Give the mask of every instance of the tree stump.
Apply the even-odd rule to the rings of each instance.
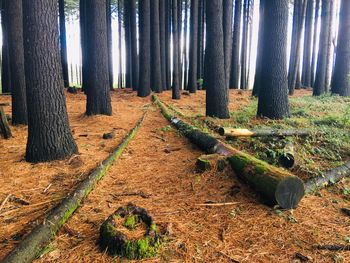
[[[0,106],[0,133],[2,133],[5,139],[8,139],[12,137],[12,135],[9,124],[8,123],[6,115],[4,111],[3,106]]]

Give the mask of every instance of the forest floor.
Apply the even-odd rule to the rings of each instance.
[[[196,158],[202,154],[165,121],[156,105],[152,105],[142,126],[121,157],[61,230],[38,262],[110,262],[112,258],[100,251],[96,244],[101,223],[119,207],[131,202],[147,209],[161,229],[167,229],[169,233],[158,257],[144,262],[249,262],[300,262],[296,253],[309,257],[311,262],[350,262],[350,252],[334,252],[315,250],[314,244],[347,244],[350,240],[350,219],[340,212],[340,208],[350,206],[350,181],[346,179],[337,185],[305,197],[295,211],[282,211],[263,205],[251,189],[238,180],[230,169],[197,173],[195,167]],[[41,164],[29,164],[24,161],[26,134],[26,127],[11,127],[15,138],[7,140],[0,139],[0,203],[11,195],[0,211],[0,260],[25,236],[43,216],[82,180],[92,168],[99,164],[135,124],[149,101],[138,98],[127,90],[114,92],[112,99],[114,116],[110,117],[100,116],[84,117],[85,97],[81,94],[75,95],[67,94],[67,102],[71,126],[81,154],[66,160]],[[273,127],[304,127],[328,131],[332,129],[332,135],[312,136],[306,144],[296,138],[297,153],[314,162],[299,161],[293,173],[304,178],[314,176],[322,171],[340,164],[349,158],[349,139],[341,137],[341,130],[349,132],[349,99],[323,97],[318,100],[311,98],[309,91],[299,91],[291,100],[292,118],[281,121],[258,120],[254,116],[256,100],[250,98],[248,92],[231,91],[230,109],[231,121],[210,119],[218,123],[238,127],[268,126]],[[201,127],[205,109],[205,96],[203,92],[184,97],[179,101],[171,101],[169,92],[165,92],[159,97],[165,102],[184,114],[193,123]],[[268,161],[273,160],[266,150],[277,152],[283,143],[253,140],[246,139],[232,142],[236,146]],[[198,206],[208,201],[219,202],[232,202],[232,205],[216,207]],[[116,138],[108,141],[102,140],[102,133],[116,130]],[[322,150],[328,147],[331,154],[338,153],[333,159],[324,158]],[[133,192],[143,192],[145,196],[126,196]],[[1,102],[10,100],[5,97],[0,97]],[[309,147],[302,151],[299,147]]]

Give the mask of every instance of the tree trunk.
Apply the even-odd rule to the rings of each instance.
[[[181,87],[182,85],[182,89],[186,89],[187,87],[187,67],[188,69],[187,60],[187,46],[188,36],[187,32],[188,26],[188,0],[185,0],[184,7],[185,16],[184,23],[184,27],[183,32],[184,30],[183,37],[183,42],[182,40],[184,47],[183,45],[182,63],[181,67],[182,71],[182,79],[183,81]]]
[[[256,65],[256,69],[253,88],[252,95],[257,97],[258,96],[261,85],[261,73],[263,65],[261,58],[262,58],[263,48],[263,40],[264,20],[264,1],[266,0],[260,0],[259,11],[260,15],[259,18],[259,24],[258,41],[257,52]]]
[[[232,30],[233,8],[233,0],[223,0],[223,20],[224,42],[224,49],[225,69],[226,87],[228,88],[229,86],[230,74],[232,50]]]
[[[87,12],[86,21],[86,25],[88,29],[86,33],[87,47],[86,65],[87,69],[87,96],[86,115],[92,115],[100,114],[107,115],[112,115],[112,110],[110,94],[110,81],[108,72],[108,40],[107,31],[106,8],[106,0],[94,0],[86,2],[86,8]]]
[[[12,135],[9,124],[8,123],[6,115],[4,111],[3,106],[0,105],[0,134],[2,134],[5,139],[8,139],[12,137]]]
[[[118,86],[119,88],[123,88],[123,69],[122,50],[122,0],[117,0],[118,2],[118,44],[119,54],[119,58],[118,65],[119,63]]]
[[[197,62],[198,56],[197,52],[198,46],[198,9],[199,11],[198,4],[198,0],[191,0],[191,7],[190,28],[190,45],[189,70],[188,85],[188,89],[190,93],[195,93],[197,89]]]
[[[262,61],[263,61],[264,65],[261,72],[261,88],[259,92],[258,111],[256,115],[273,119],[281,119],[289,115],[288,94],[288,84],[286,63],[288,20],[288,0],[270,0],[264,2],[264,29]]]
[[[312,133],[308,130],[298,129],[286,129],[282,130],[270,129],[255,129],[251,130],[247,129],[240,129],[225,127],[221,127],[218,129],[218,133],[222,136],[231,137],[276,137],[297,136],[308,136]]]
[[[27,124],[28,120],[27,113],[27,108],[25,80],[24,58],[23,35],[23,15],[22,0],[6,0],[7,4],[7,17],[8,25],[7,23],[8,35],[9,61],[10,61],[10,73],[12,77],[12,124]]]
[[[64,86],[62,75],[59,51],[59,35],[57,19],[58,8],[57,1],[53,0],[23,0],[24,47],[25,69],[27,97],[28,111],[28,139],[26,153],[26,160],[30,162],[37,162],[50,161],[64,158],[78,152],[78,150],[70,130],[68,120],[64,94],[63,90]]]
[[[160,51],[161,57],[160,55],[161,63],[161,81],[162,85],[160,89],[165,90],[167,89],[166,82],[166,25],[167,27],[166,18],[166,5],[165,0],[160,0],[159,3],[159,16],[160,36]]]
[[[108,51],[108,68],[109,84],[110,90],[113,90],[113,57],[112,50],[113,52],[112,37],[112,23],[111,4],[111,0],[107,0],[106,7],[106,15],[107,31]]]
[[[315,30],[313,27],[313,22],[315,9],[314,6],[314,1],[306,1],[307,3],[307,8],[305,24],[304,44],[304,48],[302,76],[302,83],[304,87],[312,87],[311,80],[311,58],[312,42],[313,30]]]
[[[12,88],[10,64],[9,52],[8,41],[8,29],[7,8],[7,2],[8,1],[4,0],[2,1],[1,22],[3,38],[2,41],[3,41],[2,48],[2,58],[1,77],[1,81],[2,93],[7,93],[11,92]]]
[[[68,62],[67,55],[66,31],[65,18],[65,13],[64,0],[59,0],[59,16],[60,36],[60,49],[61,53],[62,69],[63,73],[64,87],[68,88],[69,86]]]
[[[321,25],[319,45],[319,50],[318,54],[316,74],[315,81],[313,88],[313,95],[318,96],[324,94],[326,91],[325,80],[326,76],[327,64],[327,50],[329,34],[330,2],[332,0],[323,0],[322,3]]]
[[[228,94],[226,84],[224,53],[224,47],[223,16],[223,1],[221,0],[216,1],[206,0],[206,23],[207,27],[206,40],[206,61],[205,80],[207,92],[206,93],[206,115],[223,119],[229,118],[228,101]]]
[[[159,94],[162,90],[162,69],[161,60],[160,39],[160,35],[159,12],[159,0],[152,0],[151,7],[151,66],[151,86],[152,90]]]
[[[87,65],[86,60],[87,53],[86,44],[87,43],[86,34],[87,29],[86,28],[86,1],[82,0],[80,0],[79,5],[79,10],[80,20],[79,18],[80,26],[80,31],[82,58],[82,66],[81,71],[82,79],[81,81],[82,89],[86,94],[86,90],[87,74],[86,69]]]
[[[139,63],[138,59],[137,40],[138,42],[137,35],[137,20],[136,0],[131,0],[127,3],[129,3],[130,21],[131,46],[132,66],[132,88],[135,92],[138,88],[139,74]]]
[[[171,89],[171,19],[171,10],[172,6],[171,5],[171,0],[165,0],[166,2],[166,44],[165,42],[166,48],[166,81],[165,86],[167,90]]]
[[[334,32],[333,27],[334,29],[334,23],[335,9],[336,5],[334,0],[331,0],[330,5],[330,12],[328,34],[327,52],[326,65],[325,86],[326,92],[330,92],[330,84],[331,80],[332,72],[334,57],[334,48],[333,44],[335,45],[334,40],[335,42],[334,36]]]
[[[342,96],[350,96],[350,83],[349,79],[350,73],[350,1],[342,0],[341,3],[339,21],[339,26],[338,41],[336,53],[336,58],[334,72],[332,82],[332,93],[341,95]]]
[[[172,95],[172,99],[180,99],[180,81],[179,70],[180,72],[179,61],[180,52],[179,47],[179,38],[180,40],[178,28],[179,30],[178,11],[179,11],[178,6],[179,0],[172,0],[172,24],[173,24],[172,28],[173,32],[172,31],[173,39],[173,74]]]
[[[241,66],[241,84],[240,88],[244,90],[247,89],[247,66],[248,42],[248,28],[249,6],[249,1],[251,0],[244,0],[243,13],[243,30],[242,37]]]
[[[132,77],[133,79],[132,70],[132,60],[131,45],[131,41],[130,20],[130,14],[129,3],[128,1],[124,1],[124,27],[125,47],[125,65],[126,71],[125,82],[126,80],[125,87],[127,88],[131,88],[132,86]]]
[[[203,79],[204,58],[204,31],[205,11],[205,0],[198,0],[199,2],[198,25],[198,40],[197,59],[197,80],[202,79]]]
[[[140,47],[140,64],[138,96],[142,97],[146,97],[150,95],[151,89],[151,57],[150,53],[151,49],[150,16],[150,0],[143,0],[139,2],[140,24],[140,41],[139,39]]]
[[[316,49],[318,42],[317,43],[318,37],[318,33],[319,27],[318,25],[319,17],[321,10],[321,0],[316,0],[315,7],[314,29],[313,34],[313,46],[312,50],[311,69],[311,87],[313,87],[315,80],[315,70],[317,59],[317,49]]]

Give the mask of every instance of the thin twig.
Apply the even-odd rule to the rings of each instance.
[[[236,205],[240,203],[238,202],[227,202],[225,203],[209,203],[197,204],[194,205],[198,206],[221,206]]]
[[[7,202],[11,196],[11,194],[8,194],[7,196],[1,204],[0,207],[0,212],[4,206]]]

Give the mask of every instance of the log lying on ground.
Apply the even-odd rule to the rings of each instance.
[[[297,130],[290,129],[286,130],[266,129],[259,130],[239,129],[232,128],[226,127],[220,127],[218,131],[221,136],[232,137],[276,137],[297,136],[307,136],[311,134],[312,133],[308,130],[299,129]]]
[[[36,258],[40,253],[53,239],[57,232],[80,205],[83,200],[93,190],[96,185],[105,175],[115,160],[120,157],[123,151],[139,129],[145,117],[146,112],[132,130],[124,137],[122,141],[108,158],[102,162],[102,164],[90,174],[89,174],[87,178],[80,183],[74,192],[67,196],[59,205],[52,209],[42,223],[33,229],[30,234],[23,239],[5,258],[2,262],[7,263],[30,262]]]
[[[279,157],[279,162],[282,167],[287,168],[289,169],[293,167],[295,163],[294,146],[293,144],[289,142],[285,146],[282,153]]]
[[[268,202],[272,204],[277,204],[283,208],[287,209],[291,209],[296,207],[304,195],[304,185],[302,180],[288,172],[268,164],[248,154],[244,153],[225,144],[215,138],[209,134],[205,133],[175,117],[173,117],[169,111],[159,99],[154,94],[153,98],[154,100],[160,108],[163,115],[184,135],[193,143],[197,145],[201,149],[209,153],[214,153],[226,156],[232,168],[239,178],[240,178],[267,199]]]
[[[305,183],[305,189],[306,193],[311,193],[321,188],[327,187],[328,186],[334,184],[344,178],[350,176],[350,161],[348,161],[348,162],[341,166],[333,169],[327,172],[322,176],[317,177],[311,179],[306,182]]]
[[[11,134],[10,126],[9,126],[7,118],[2,106],[0,106],[0,133],[5,137],[3,138],[8,139],[12,137],[12,132]]]

